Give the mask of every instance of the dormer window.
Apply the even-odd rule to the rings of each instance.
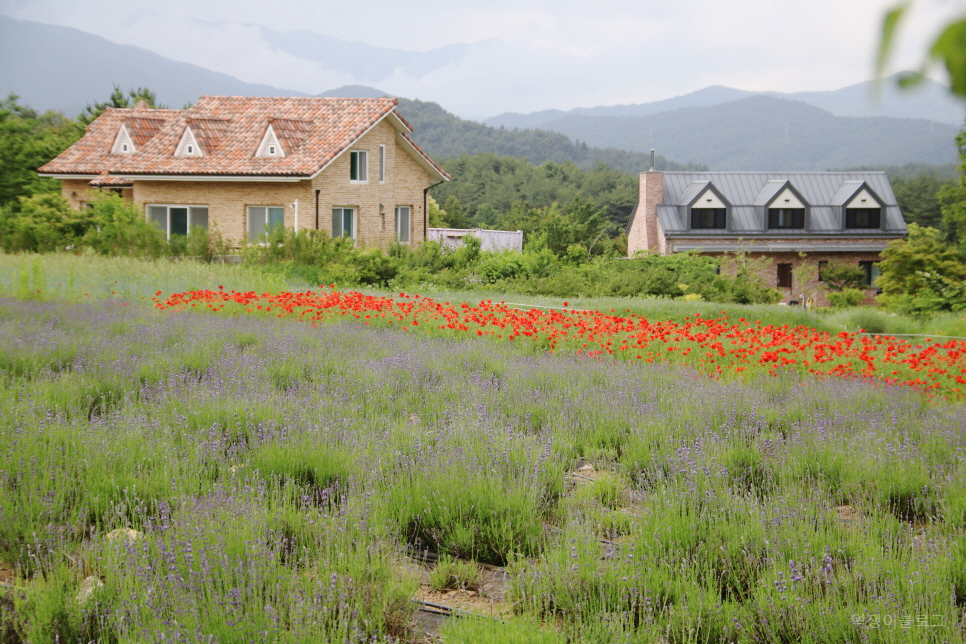
[[[692,190],[700,190],[700,194],[690,202],[690,229],[727,229],[727,219],[728,205],[721,195],[707,182],[705,185],[694,185]]]
[[[769,208],[769,218],[768,227],[771,229],[804,229],[805,208]]]
[[[269,124],[256,152],[255,156],[259,158],[280,158],[285,156],[280,142],[275,132],[272,124]]]
[[[175,157],[185,157],[194,158],[203,157],[202,151],[190,126],[187,126],[177,147],[175,153]]]
[[[882,222],[882,206],[877,197],[873,195],[867,187],[862,187],[846,205],[845,212],[845,229],[880,229]]]
[[[111,152],[113,154],[130,154],[136,151],[135,146],[126,126],[122,123],[119,127]]]

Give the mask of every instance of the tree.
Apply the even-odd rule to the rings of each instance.
[[[948,234],[950,241],[966,246],[966,128],[956,136],[956,141],[959,152],[960,163],[959,167],[960,175],[959,181],[942,187],[939,193],[939,199],[941,206],[943,224]]]
[[[83,128],[76,122],[57,112],[49,111],[41,115],[28,106],[20,104],[18,95],[12,93],[5,99],[0,101],[0,179],[0,205],[9,204],[15,209],[19,207],[19,198],[39,193],[59,193],[60,187],[58,180],[37,177],[36,169],[49,161],[81,137]]]
[[[940,201],[940,192],[945,186],[953,184],[952,180],[942,178],[934,171],[921,173],[910,177],[896,176],[890,180],[897,202],[906,221],[924,227],[936,228],[947,232],[944,227],[942,209]]]
[[[164,108],[164,106],[157,104],[156,93],[147,88],[141,87],[129,90],[126,96],[118,85],[114,85],[113,91],[107,102],[95,102],[86,106],[78,118],[81,123],[88,125],[109,108],[130,108],[136,106],[141,100],[145,101],[150,108]]]
[[[945,244],[940,231],[930,228],[923,228],[913,223],[909,225],[908,239],[892,241],[882,253],[883,261],[879,264],[881,272],[876,284],[884,291],[877,299],[886,307],[909,313],[921,314],[941,310],[958,310],[959,304],[956,289],[966,281],[966,267],[963,256],[953,248]]]
[[[823,268],[820,276],[826,287],[829,291],[836,292],[840,292],[847,289],[860,289],[865,279],[865,273],[861,268],[841,262],[829,262]]]

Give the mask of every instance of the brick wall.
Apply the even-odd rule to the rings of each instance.
[[[819,280],[818,269],[820,262],[844,263],[857,267],[860,261],[881,261],[880,254],[873,252],[808,252],[804,258],[793,252],[749,252],[744,255],[748,260],[758,265],[756,272],[768,287],[778,290],[782,295],[781,301],[786,303],[792,300],[800,301],[811,296],[816,306],[827,306],[829,303],[825,293],[824,283]],[[793,273],[791,288],[778,288],[778,264],[791,264]],[[798,283],[798,275],[794,272],[804,264],[812,269],[812,278],[804,284]],[[863,304],[875,305],[876,288],[866,288]],[[706,253],[719,258],[723,253]]]
[[[133,200],[142,210],[148,204],[187,205],[206,205],[209,209],[209,226],[216,226],[226,240],[237,243],[246,235],[248,206],[272,206],[284,208],[284,226],[295,226],[295,199],[299,202],[298,229],[314,229],[316,225],[316,190],[318,190],[318,228],[332,234],[332,207],[355,208],[357,242],[361,245],[385,247],[395,240],[395,206],[411,206],[410,239],[417,243],[424,240],[423,189],[430,185],[429,175],[396,141],[396,131],[387,121],[379,123],[349,149],[368,151],[368,182],[350,183],[350,155],[348,149],[315,178],[296,182],[224,181],[220,182],[164,181],[135,181]],[[386,145],[386,183],[379,183],[379,144]]]

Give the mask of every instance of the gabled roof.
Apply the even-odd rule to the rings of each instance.
[[[439,179],[448,179],[448,175],[405,136],[412,128],[396,113],[397,99],[311,98],[270,98],[203,96],[190,109],[182,110],[109,109],[89,125],[83,138],[38,170],[44,175],[98,175],[105,171],[113,175],[130,177],[191,176],[312,177],[327,166],[380,121],[387,120],[408,144],[404,146],[429,173]],[[122,157],[109,154],[119,126],[135,120],[145,140],[136,152]],[[286,147],[286,157],[257,158],[255,154],[269,123]],[[173,154],[187,127],[191,129],[204,153],[204,158],[178,158]],[[153,135],[146,137],[156,128],[158,119],[164,123]]]
[[[157,118],[145,116],[133,116],[123,119],[122,122],[135,145],[139,149],[145,145],[148,141],[159,133],[167,120],[163,118]],[[156,111],[170,112],[173,110],[151,110],[152,113]],[[130,110],[136,113],[143,110]]]
[[[844,182],[831,201],[831,205],[837,207],[844,206],[859,192],[864,188],[881,203],[881,200],[872,188],[868,186],[866,182],[862,180],[853,180]]]
[[[693,181],[687,185],[686,189],[681,194],[677,201],[678,204],[683,205],[689,205],[702,194],[703,194],[711,182],[707,180],[702,181]]]
[[[755,206],[766,206],[770,204],[789,182],[786,180],[768,180],[756,198],[753,204]]]

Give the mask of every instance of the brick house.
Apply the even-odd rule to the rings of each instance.
[[[168,234],[187,234],[190,227],[215,225],[225,239],[237,244],[279,224],[300,230],[319,229],[372,246],[424,241],[428,227],[426,201],[429,188],[450,178],[408,137],[412,127],[396,112],[396,99],[304,98],[266,98],[205,96],[186,110],[151,109],[142,103],[132,109],[109,109],[88,126],[82,138],[38,171],[40,175],[61,179],[63,196],[76,208],[83,207],[95,191],[110,189],[142,208],[147,219],[155,222]]]
[[[691,251],[712,255],[737,252],[770,260],[761,275],[767,285],[782,292],[784,302],[796,300],[803,294],[813,293],[819,306],[827,303],[818,277],[806,284],[792,283],[797,268],[805,263],[815,268],[817,276],[825,262],[850,263],[866,272],[866,303],[874,303],[877,262],[889,242],[906,236],[907,228],[888,180],[884,172],[809,172],[787,173],[751,172],[648,172],[640,174],[639,200],[628,228],[628,253],[631,257],[639,250],[663,254]]]

